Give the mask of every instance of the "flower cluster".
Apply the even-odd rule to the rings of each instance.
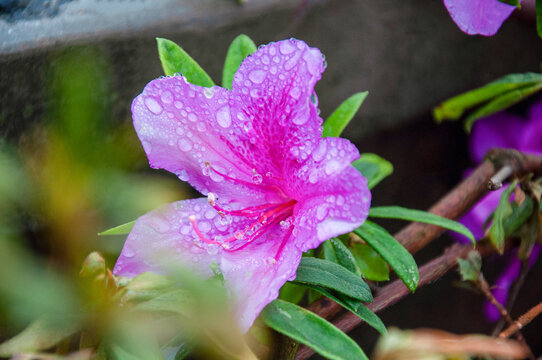
[[[528,119],[502,112],[477,121],[474,125],[470,140],[470,152],[474,160],[478,163],[482,161],[487,151],[494,147],[510,148],[537,155],[542,155],[542,100],[530,108]],[[484,223],[498,205],[503,189],[489,193],[472,208],[460,221],[471,230],[477,239],[484,237]],[[496,282],[493,292],[499,302],[506,303],[509,289],[520,273],[520,262],[514,254],[508,266]],[[485,307],[487,318],[495,322],[500,316],[498,310],[488,302]],[[530,263],[534,262],[540,253],[540,247],[535,247],[531,254]]]
[[[241,329],[246,331],[263,308],[278,295],[278,291],[285,282],[294,278],[303,252],[316,247],[324,240],[348,232],[361,225],[367,216],[371,198],[366,179],[350,164],[360,156],[355,146],[347,140],[340,138],[322,138],[322,120],[319,115],[314,87],[325,68],[324,58],[318,49],[308,47],[303,41],[291,39],[265,45],[243,62],[235,75],[231,91],[217,86],[206,88],[193,85],[182,76],[165,77],[151,81],[134,101],[132,107],[134,126],[152,167],[170,171],[189,183],[206,197],[173,203],[140,217],[128,237],[114,270],[117,275],[133,276],[146,271],[165,272],[159,255],[167,253],[204,276],[212,276],[211,266],[217,265],[234,300]]]

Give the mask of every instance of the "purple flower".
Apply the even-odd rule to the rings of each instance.
[[[348,232],[361,225],[367,217],[371,197],[366,180],[350,163],[360,156],[355,146],[343,138],[322,138],[322,120],[319,115],[314,87],[325,67],[323,57],[318,49],[310,48],[302,41],[292,39],[265,45],[244,61],[235,75],[232,91],[219,87],[205,88],[189,84],[183,76],[167,77],[151,81],[132,104],[134,126],[152,167],[166,169],[189,183],[206,197],[173,203],[140,217],[128,237],[114,270],[118,275],[133,276],[146,271],[164,271],[156,254],[167,253],[204,276],[211,276],[213,263],[217,264],[234,299],[241,329],[246,331],[263,308],[278,296],[278,291],[286,281],[294,279],[302,252],[312,249],[331,237]]]
[[[480,163],[489,149],[496,147],[510,148],[537,155],[542,155],[542,100],[531,106],[527,119],[503,112],[491,116],[477,121],[474,125],[470,140],[470,152],[475,162]],[[476,239],[483,237],[485,232],[484,223],[498,205],[503,189],[489,193],[472,208],[460,221],[472,231]],[[519,275],[520,267],[520,262],[515,255],[505,270],[499,277],[492,292],[501,303],[506,304],[509,289],[511,285]],[[497,309],[488,302],[485,307],[485,313],[489,320],[496,321],[500,316]],[[532,264],[540,254],[540,248],[536,245],[531,254],[530,263]],[[466,238],[459,235],[454,235],[459,241],[468,242]]]
[[[453,20],[462,31],[470,35],[474,35],[478,34],[486,36],[491,36],[495,34],[503,23],[517,7],[509,5],[496,0],[444,0],[444,3]]]

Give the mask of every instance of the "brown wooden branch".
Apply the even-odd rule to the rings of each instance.
[[[532,308],[527,312],[521,316],[509,327],[499,334],[499,337],[504,338],[509,337],[517,332],[521,329],[528,324],[542,312],[542,302]]]
[[[428,211],[440,216],[452,219],[457,219],[472,207],[483,196],[488,192],[491,180],[502,167],[512,168],[511,176],[521,176],[529,172],[542,173],[542,157],[524,154],[515,150],[497,148],[489,151],[484,162],[480,165],[464,180],[447,194]],[[451,247],[441,256],[433,260],[420,268],[420,278],[419,287],[436,280],[442,276],[456,265],[458,257],[464,257],[472,247],[467,245],[456,244]],[[411,223],[396,234],[395,238],[404,245],[409,252],[414,253],[421,249],[445,231],[443,228],[433,225],[421,223]],[[396,280],[383,288],[378,292],[369,308],[376,312],[392,305],[410,293],[400,280]],[[341,309],[340,305],[327,298],[323,298],[307,307],[308,309],[325,318],[329,319],[336,315]],[[351,313],[346,313],[333,323],[341,330],[348,332],[360,324],[363,320]],[[306,346],[301,346],[295,360],[306,359],[315,352]],[[507,179],[498,177],[501,182]]]

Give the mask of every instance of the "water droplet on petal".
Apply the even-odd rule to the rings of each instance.
[[[185,138],[181,138],[178,142],[179,149],[182,151],[189,151],[192,149],[193,145],[191,141]]]
[[[262,83],[265,80],[266,74],[263,70],[253,70],[253,71],[249,73],[249,78],[253,83],[258,84]]]
[[[224,128],[228,128],[231,124],[230,110],[228,106],[225,106],[218,110],[218,111],[216,115],[218,124],[222,127]]]
[[[161,95],[161,99],[163,103],[167,104],[171,104],[173,101],[173,96],[171,92],[169,91],[164,91]]]
[[[291,89],[289,94],[290,94],[291,97],[297,100],[300,98],[301,93],[301,89],[299,87],[295,87]]]
[[[214,88],[205,88],[204,91],[203,91],[206,98],[210,99],[214,96],[214,92],[215,92]]]
[[[261,174],[257,173],[255,169],[253,169],[252,182],[256,184],[261,184],[263,180],[263,178]]]
[[[160,114],[163,110],[162,106],[160,104],[157,100],[152,97],[146,97],[144,101],[147,108],[153,113],[157,115]]]
[[[285,220],[280,221],[279,226],[280,224],[281,229],[285,230],[289,228],[291,225],[291,220],[289,219]]]
[[[295,47],[289,42],[291,41],[282,41],[279,48],[281,53],[285,55],[292,53],[295,49]]]
[[[185,170],[181,170],[180,172],[179,170],[178,176],[180,180],[184,181],[188,181],[189,177],[187,172]]]
[[[329,175],[336,173],[341,168],[341,164],[336,160],[331,160],[326,164],[325,168],[325,172],[328,176]]]
[[[122,253],[123,257],[130,258],[134,256],[135,256],[135,251],[130,247],[126,246],[122,249]]]

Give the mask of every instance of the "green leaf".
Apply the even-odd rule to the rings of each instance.
[[[369,244],[386,261],[402,280],[410,291],[414,292],[417,286],[419,279],[419,274],[417,266],[411,254],[394,238],[384,229],[371,221],[367,220],[362,226],[353,231]]]
[[[98,233],[99,236],[110,235],[124,235],[129,234],[136,222],[136,220],[129,222],[112,228],[102,232]]]
[[[375,281],[385,281],[389,280],[389,268],[387,264],[384,260],[370,245],[356,243],[352,245],[352,252],[364,278]]]
[[[532,73],[524,73],[522,74],[510,74],[487,84],[481,87],[453,97],[445,101],[433,110],[434,119],[438,122],[445,120],[456,120],[460,118],[466,110],[483,103],[497,96],[516,89],[533,85],[542,81],[542,74]]]
[[[360,277],[341,266],[332,262],[325,260],[309,257],[303,257],[297,270],[295,282],[302,284],[308,284],[326,287],[334,290],[359,300],[367,302],[372,302],[372,294],[367,284]]]
[[[226,57],[223,70],[222,85],[223,87],[231,90],[232,85],[235,74],[241,64],[246,57],[257,51],[257,48],[255,44],[247,35],[241,34],[234,39],[229,48]]]
[[[209,76],[194,59],[189,56],[180,46],[169,40],[161,38],[157,38],[158,51],[160,60],[164,71],[165,75],[171,76],[177,73],[181,74],[192,84],[204,87],[211,87],[215,85]]]
[[[515,104],[529,96],[541,90],[542,88],[542,82],[530,86],[517,89],[496,97],[485,105],[475,111],[465,119],[465,128],[467,132],[470,132],[472,126],[476,120],[493,114],[503,110]]]
[[[273,300],[261,313],[263,319],[266,324],[273,329],[313,349],[322,356],[332,360],[351,360],[368,359],[359,346],[348,336],[328,321],[305,309],[296,305],[280,300]]]
[[[501,2],[510,5],[515,6],[519,8],[521,8],[521,5],[519,0],[498,0]]]
[[[393,173],[393,166],[390,162],[375,154],[371,153],[365,153],[361,155],[360,159],[354,161],[352,164],[362,175],[366,177],[368,181],[368,186],[370,190],[385,178]]]
[[[323,125],[323,137],[339,137],[346,126],[347,126],[361,106],[368,94],[368,90],[364,92],[356,93],[344,101],[328,118]]]
[[[523,202],[519,206],[514,203],[511,204],[512,208],[512,213],[505,219],[504,224],[505,238],[511,235],[523,225],[529,218],[533,212],[534,206],[534,200],[530,196],[526,196]]]
[[[292,303],[297,304],[301,301],[305,294],[307,289],[304,287],[290,282],[286,282],[280,290],[279,294],[279,298]]]
[[[354,257],[351,252],[343,243],[343,242],[336,238],[331,238],[333,239],[328,240],[323,243],[323,247],[324,257],[326,260],[331,261],[340,265],[359,276],[361,272],[358,266]]]
[[[318,291],[325,296],[333,300],[362,319],[369,325],[374,328],[383,335],[387,334],[387,329],[379,317],[370,310],[361,302],[352,298],[344,296],[333,291],[328,289],[316,286],[312,286],[308,285],[312,289]]]
[[[70,321],[51,316],[44,316],[31,324],[19,334],[1,344],[0,345],[0,357],[9,357],[17,353],[29,353],[41,351],[52,347],[79,330],[81,326],[79,321],[75,318]]]
[[[504,224],[506,219],[512,214],[513,210],[512,205],[510,202],[510,197],[512,192],[516,187],[518,182],[515,180],[503,191],[500,197],[499,204],[495,212],[493,217],[493,221],[490,228],[488,232],[489,238],[491,242],[499,252],[502,254],[504,250],[504,242],[507,236]]]
[[[372,207],[369,213],[369,217],[378,218],[391,218],[426,223],[436,225],[463,235],[470,239],[474,246],[475,243],[475,238],[469,229],[460,223],[428,212],[396,206],[384,206],[382,207]]]
[[[542,0],[536,0],[535,6],[536,10],[536,18],[537,32],[539,37],[542,38]]]
[[[461,275],[463,281],[469,281],[476,282],[480,279],[481,265],[482,265],[481,260],[481,255],[475,250],[471,250],[465,259],[458,258],[459,271]]]

